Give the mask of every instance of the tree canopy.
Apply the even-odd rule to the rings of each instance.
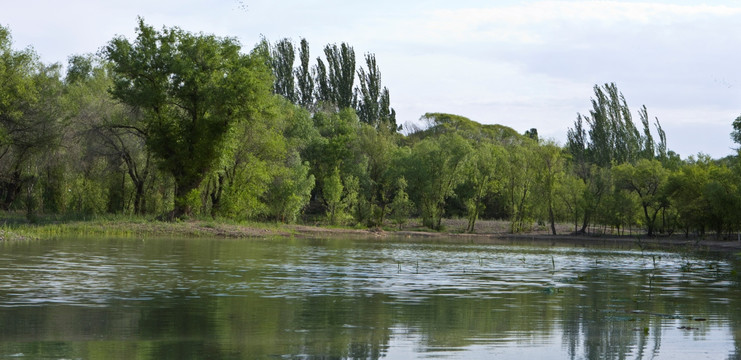
[[[523,133],[499,124],[483,124],[460,115],[438,112],[422,114],[420,127],[411,126],[401,133],[388,89],[382,82],[380,60],[367,51],[357,67],[354,48],[348,43],[324,45],[322,55],[313,59],[306,38],[295,44],[288,38],[271,43],[265,38],[251,49],[244,49],[236,39],[186,31],[176,27],[155,29],[139,19],[135,38],[114,37],[98,55],[71,55],[65,72],[60,64],[43,64],[31,48],[14,51],[9,30],[0,26],[0,177],[0,210],[23,211],[31,222],[40,214],[87,216],[110,213],[176,218],[186,216],[376,227],[415,225],[441,230],[444,218],[466,219],[466,232],[480,231],[480,219],[508,220],[510,233],[537,230],[554,234],[564,231],[559,222],[577,234],[625,234],[705,236],[729,237],[741,227],[741,167],[738,154],[715,160],[701,154],[683,159],[667,148],[667,134],[643,105],[634,113],[614,82],[596,86],[587,111],[578,114],[563,146],[523,123]],[[734,119],[732,138],[741,144],[741,119]]]
[[[106,47],[104,53],[113,66],[114,77],[113,96],[126,104],[139,108],[145,112],[145,121],[140,131],[145,135],[147,147],[158,157],[161,168],[173,176],[175,183],[175,199],[174,216],[188,215],[191,211],[193,198],[206,175],[213,170],[230,129],[239,121],[248,121],[262,110],[272,84],[272,78],[263,58],[258,54],[245,55],[240,53],[241,47],[235,39],[190,33],[177,28],[167,28],[157,31],[140,19],[136,39],[133,43],[122,37],[115,38]]]

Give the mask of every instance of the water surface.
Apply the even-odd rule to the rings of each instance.
[[[396,242],[387,240],[209,239],[82,239],[0,243],[0,359],[415,359],[736,359],[741,357],[741,289],[737,259],[704,255],[601,248],[471,245]]]

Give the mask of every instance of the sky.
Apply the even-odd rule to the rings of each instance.
[[[184,30],[237,38],[248,52],[263,36],[272,42],[288,37],[296,43],[302,38],[308,39],[314,60],[326,44],[346,42],[354,47],[358,65],[363,64],[362,54],[374,53],[400,124],[415,123],[426,112],[441,112],[462,115],[480,123],[507,125],[521,133],[536,127],[540,136],[564,144],[568,127],[572,127],[578,113],[588,115],[595,85],[615,82],[633,112],[636,125],[641,126],[637,111],[645,104],[652,119],[658,118],[667,135],[668,148],[685,157],[702,153],[718,158],[736,153],[730,136],[733,121],[741,112],[741,1],[567,1],[383,0],[369,1],[325,0],[134,0],[120,1],[48,0],[2,1],[0,24],[10,29],[16,50],[32,46],[44,63],[66,63],[69,55],[95,53],[116,35],[134,39],[138,15],[155,28],[178,26]]]

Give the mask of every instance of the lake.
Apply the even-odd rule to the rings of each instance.
[[[741,359],[741,263],[735,256],[591,247],[516,246],[397,241],[385,239],[171,239],[64,239],[0,243],[0,359],[561,359]]]

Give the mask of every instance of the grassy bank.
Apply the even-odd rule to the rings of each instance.
[[[334,236],[398,236],[443,237],[480,236],[495,237],[508,235],[509,223],[505,221],[482,220],[477,223],[477,234],[464,234],[468,221],[459,219],[444,219],[442,231],[433,231],[423,227],[419,219],[411,219],[400,229],[391,225],[380,229],[369,229],[361,227],[331,226],[320,222],[313,224],[289,224],[266,222],[237,222],[226,219],[213,219],[209,218],[170,222],[158,220],[154,217],[110,215],[87,217],[69,217],[49,215],[39,216],[32,222],[28,221],[22,212],[0,212],[0,228],[9,234],[16,234],[18,238],[46,238],[58,236],[117,236],[121,237],[140,236],[230,237],[235,238],[277,236],[319,237]],[[535,227],[526,233],[530,235],[547,235],[548,229]],[[559,228],[560,231],[567,232],[567,228]]]
[[[5,240],[35,238],[41,239],[59,236],[112,236],[121,237],[166,236],[203,237],[209,236],[224,237],[248,237],[270,235],[290,235],[290,230],[283,225],[268,223],[236,223],[223,220],[204,220],[196,219],[185,221],[167,222],[145,217],[129,216],[102,216],[87,218],[76,218],[49,216],[40,217],[33,223],[29,222],[21,215],[10,213],[4,213],[0,219],[0,229],[6,235]]]
[[[42,239],[63,236],[146,237],[214,237],[237,238],[273,237],[325,238],[330,237],[395,238],[421,241],[426,240],[459,243],[506,244],[536,244],[582,246],[615,246],[640,250],[651,249],[666,249],[738,251],[741,247],[741,241],[721,241],[713,239],[687,238],[679,235],[650,238],[643,237],[639,234],[625,235],[596,234],[575,236],[570,234],[572,227],[565,225],[557,227],[558,235],[551,235],[546,226],[536,226],[524,233],[510,235],[508,221],[484,220],[477,222],[477,232],[473,234],[465,233],[466,220],[448,219],[443,221],[444,231],[431,231],[421,226],[420,221],[412,220],[401,229],[390,227],[382,229],[372,229],[345,227],[331,227],[320,225],[304,225],[258,222],[235,222],[227,220],[199,219],[171,222],[159,221],[153,218],[124,216],[104,216],[89,218],[63,218],[51,216],[41,217],[33,223],[28,222],[20,213],[0,213],[0,240]]]

